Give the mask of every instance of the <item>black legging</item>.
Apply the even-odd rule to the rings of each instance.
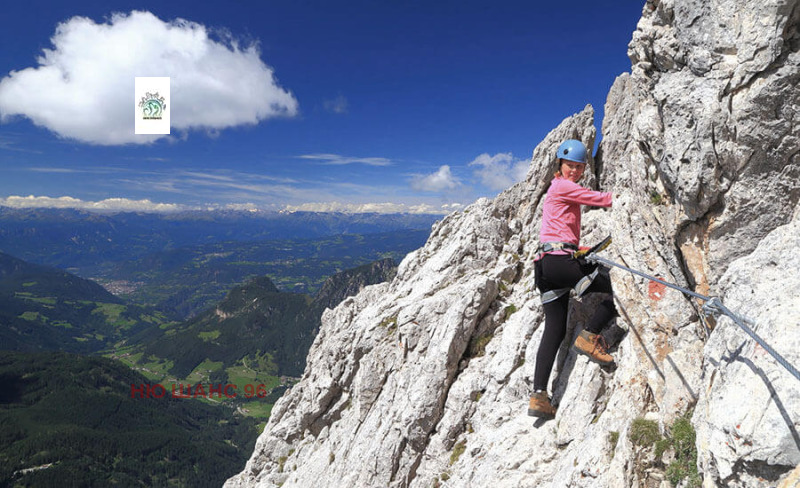
[[[545,316],[545,327],[537,354],[534,377],[534,390],[546,390],[553,365],[559,348],[566,334],[567,317],[570,294],[566,293],[556,300],[543,305]],[[546,254],[535,266],[537,288],[542,292],[554,289],[572,288],[585,276],[593,272],[596,266],[579,261],[568,255],[560,255]],[[602,267],[586,293],[599,292],[609,294],[600,304],[585,328],[591,333],[598,333],[618,314],[613,302],[611,281],[606,269]]]

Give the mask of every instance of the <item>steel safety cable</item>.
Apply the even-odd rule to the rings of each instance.
[[[596,255],[596,253],[591,253],[585,257],[588,262],[599,263],[619,268],[633,274],[661,284],[667,287],[677,290],[686,295],[694,297],[704,301],[703,309],[705,313],[711,315],[724,314],[730,318],[766,351],[781,365],[796,378],[800,381],[800,371],[790,363],[781,355],[776,351],[751,329],[748,324],[755,325],[753,321],[733,312],[723,305],[719,298],[706,296],[640,271]]]

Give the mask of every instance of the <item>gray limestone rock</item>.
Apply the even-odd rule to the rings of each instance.
[[[704,376],[702,386],[704,393],[695,411],[701,467],[709,476],[728,486],[757,486],[761,479],[773,485],[780,476],[800,464],[800,380],[772,358],[763,347],[753,340],[730,319],[721,320],[705,348]],[[742,315],[757,318],[752,330],[793,366],[800,365],[800,298],[800,277],[786,271],[797,269],[795,253],[800,246],[800,211],[791,223],[778,228],[765,237],[753,253],[732,263],[720,283],[726,306],[735,308]]]

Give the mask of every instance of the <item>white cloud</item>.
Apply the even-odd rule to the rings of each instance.
[[[211,38],[206,26],[181,19],[166,23],[149,12],[134,11],[129,14],[114,14],[107,23],[99,24],[85,17],[74,17],[58,25],[51,41],[53,46],[37,58],[38,66],[12,72],[0,81],[0,120],[6,121],[13,116],[23,116],[61,136],[93,144],[108,145],[151,142],[162,136],[134,135],[134,78],[138,76],[167,76],[171,78],[172,130],[202,129],[211,133],[229,127],[245,124],[254,124],[271,117],[296,115],[298,103],[293,95],[278,85],[273,75],[273,70],[262,61],[257,45],[240,47],[235,40],[218,41]]]
[[[89,171],[77,169],[67,168],[43,167],[31,167],[27,169],[26,167],[27,171],[39,173],[60,174],[69,174],[88,173]]]
[[[252,203],[240,203],[240,204],[212,205],[205,206],[208,211],[224,209],[223,210],[239,211],[241,212],[246,211],[254,213],[259,212],[265,210],[265,209],[256,205]]]
[[[457,211],[465,207],[464,206],[464,205],[460,203],[449,203],[451,204],[446,204],[442,205],[442,209],[449,212]]]
[[[411,187],[415,190],[429,192],[443,192],[452,191],[461,186],[461,182],[452,174],[449,165],[442,165],[437,172],[427,175],[416,175],[412,178]]]
[[[31,195],[26,197],[18,196],[10,196],[6,198],[0,198],[0,206],[15,208],[66,208],[96,211],[130,211],[153,212],[173,212],[187,209],[187,207],[175,204],[155,203],[148,200],[134,200],[123,198],[110,198],[95,202],[87,201],[67,196],[61,197],[35,196]]]
[[[87,201],[68,196],[59,197],[37,196],[10,196],[6,198],[0,198],[0,206],[15,208],[45,208],[76,209],[97,212],[133,212],[164,213],[191,210],[227,210],[257,212],[281,210],[287,212],[305,211],[310,212],[375,213],[389,214],[393,213],[434,214],[446,215],[463,207],[459,204],[449,204],[438,206],[423,203],[417,204],[385,203],[350,203],[334,201],[319,203],[307,203],[296,205],[286,205],[247,203],[210,204],[195,206],[167,203],[156,203],[147,199],[137,200],[122,198],[110,198],[99,201]]]
[[[395,203],[363,203],[326,202],[322,203],[306,203],[298,205],[287,205],[284,210],[287,212],[296,212],[300,211],[311,212],[331,212],[354,213],[381,213],[385,214],[400,213],[425,214],[447,214],[454,210],[451,206],[445,205],[438,207],[426,204],[410,205]]]
[[[392,165],[392,161],[386,158],[378,157],[348,157],[335,154],[310,154],[298,156],[299,159],[304,159],[321,161],[322,164],[331,165],[363,164],[373,166],[388,166]]]
[[[503,190],[524,179],[527,173],[529,166],[529,161],[525,160],[515,160],[511,153],[499,153],[492,156],[484,152],[467,165],[480,167],[473,173],[481,179],[481,184],[492,190]]]

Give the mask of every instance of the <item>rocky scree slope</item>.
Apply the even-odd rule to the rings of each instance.
[[[310,351],[303,379],[278,402],[245,470],[227,482],[227,487],[270,486],[658,486],[667,483],[665,470],[675,452],[656,457],[654,447],[637,445],[630,435],[639,419],[653,423],[666,438],[675,419],[692,412],[699,475],[707,486],[776,486],[800,463],[800,397],[797,381],[727,319],[706,318],[697,302],[618,270],[611,271],[621,316],[617,320],[617,370],[605,371],[566,347],[585,321],[591,298],[573,304],[568,335],[550,386],[559,410],[553,422],[535,422],[525,415],[543,316],[532,276],[542,199],[555,166],[553,151],[564,138],[578,138],[591,148],[596,137],[591,106],[562,122],[535,148],[527,178],[492,200],[483,199],[437,223],[425,246],[406,257],[392,282],[371,286],[324,314],[322,327]],[[755,329],[792,363],[800,364],[799,279],[791,273],[800,227],[800,163],[798,159],[798,2],[696,1],[648,1],[628,49],[633,69],[616,80],[608,95],[602,142],[583,183],[616,193],[613,210],[586,210],[583,220],[585,244],[611,234],[615,243],[604,256],[698,291],[721,296],[726,305],[759,321]]]

